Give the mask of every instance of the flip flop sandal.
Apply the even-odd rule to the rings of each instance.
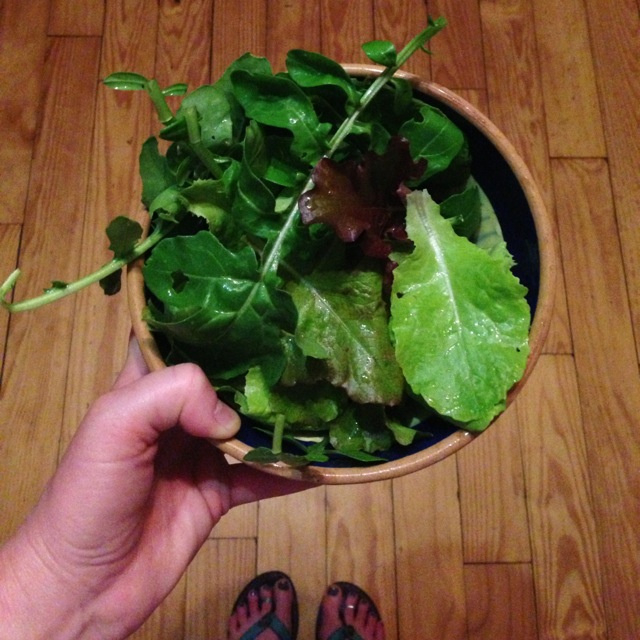
[[[276,615],[274,610],[266,614],[244,633],[239,640],[254,640],[267,629],[271,629],[275,633],[279,640],[295,640],[297,637],[299,620],[298,611],[297,595],[291,579],[284,573],[279,571],[271,571],[259,575],[249,582],[238,596],[232,609],[232,613],[236,611],[239,606],[247,603],[249,591],[254,591],[259,594],[262,587],[267,586],[275,589],[278,581],[285,579],[289,582],[292,592],[292,628],[290,632],[281,620]]]
[[[343,625],[330,634],[326,640],[363,640],[353,627],[344,621],[345,600],[348,595],[356,595],[359,601],[367,603],[371,611],[380,619],[380,614],[374,602],[365,591],[353,584],[348,582],[336,582],[331,584],[339,587],[343,596],[343,601],[340,608],[339,617]],[[321,604],[318,613],[316,623],[316,640],[325,640],[320,637],[320,632],[323,619],[322,620],[323,610]]]

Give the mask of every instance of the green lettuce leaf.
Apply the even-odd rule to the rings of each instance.
[[[393,441],[393,434],[388,428],[383,406],[372,404],[361,405],[353,403],[330,425],[330,441],[333,447],[342,452],[352,452],[362,451],[371,453],[388,450]]]
[[[407,199],[407,231],[415,246],[412,253],[391,255],[397,262],[392,290],[390,327],[395,343],[396,356],[411,389],[440,414],[471,429],[482,430],[504,408],[507,392],[522,376],[529,351],[528,340],[530,313],[525,297],[526,289],[512,273],[504,257],[493,255],[454,233],[450,223],[441,216],[438,206],[426,191],[411,193]]]
[[[309,430],[328,429],[327,423],[337,418],[346,400],[344,392],[328,384],[298,385],[291,387],[276,386],[272,388],[268,385],[260,368],[255,367],[247,371],[244,394],[236,394],[241,412],[245,415],[270,425],[275,424],[278,416],[284,416],[286,429]]]
[[[295,333],[296,341],[306,356],[323,360],[326,368],[326,379],[336,386],[344,387],[350,397],[358,403],[376,403],[393,405],[400,402],[404,384],[402,372],[396,361],[388,330],[387,311],[382,299],[382,275],[374,272],[364,272],[329,271],[315,273],[287,286],[298,312],[298,322]]]

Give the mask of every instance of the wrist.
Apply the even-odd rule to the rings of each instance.
[[[66,584],[63,578],[55,573],[22,530],[0,550],[0,619],[4,622],[0,626],[0,640],[73,640],[84,636],[86,629],[82,608],[72,596],[74,589],[72,585]]]

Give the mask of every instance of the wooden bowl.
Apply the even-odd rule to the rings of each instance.
[[[555,229],[538,189],[526,165],[506,138],[490,120],[473,106],[448,89],[405,72],[398,72],[398,76],[407,79],[424,100],[440,108],[462,129],[468,139],[473,160],[472,174],[489,198],[498,216],[507,245],[516,262],[515,273],[529,290],[529,303],[532,309],[532,323],[530,331],[530,353],[523,377],[510,391],[507,398],[507,406],[512,403],[526,382],[540,355],[548,332],[552,312],[557,266]],[[296,468],[280,463],[256,466],[268,473],[321,484],[347,484],[367,482],[403,476],[436,463],[457,451],[479,435],[447,425],[445,421],[432,439],[410,446],[392,450],[386,462],[365,466],[346,466],[312,465]],[[166,367],[155,339],[141,317],[146,304],[141,260],[129,267],[127,282],[129,303],[135,335],[140,343],[145,360],[151,371]],[[270,446],[267,439],[260,441],[261,436],[245,422],[236,438],[214,442],[227,455],[241,462],[252,446]],[[378,67],[352,64],[343,66],[353,76],[377,75],[382,71]]]

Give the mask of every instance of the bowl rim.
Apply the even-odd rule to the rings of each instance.
[[[538,299],[530,331],[530,351],[523,377],[507,392],[506,409],[511,405],[531,374],[541,354],[548,333],[553,311],[558,264],[557,251],[557,235],[553,221],[530,171],[522,158],[500,129],[481,111],[450,89],[407,71],[399,71],[394,75],[409,81],[415,90],[442,103],[476,127],[495,147],[510,167],[523,191],[532,213],[538,244],[540,266]],[[318,484],[348,484],[363,483],[400,477],[428,467],[458,451],[484,432],[474,433],[460,429],[435,444],[423,450],[395,460],[369,466],[349,467],[326,467],[318,466],[292,467],[284,463],[260,464],[242,461],[245,454],[253,448],[236,438],[211,441],[224,453],[233,460],[250,465],[270,474]],[[166,367],[155,340],[142,316],[146,304],[142,271],[143,257],[129,265],[127,277],[128,300],[133,329],[147,365],[152,372]],[[381,74],[384,68],[372,65],[350,63],[341,65],[351,75],[359,77]]]

